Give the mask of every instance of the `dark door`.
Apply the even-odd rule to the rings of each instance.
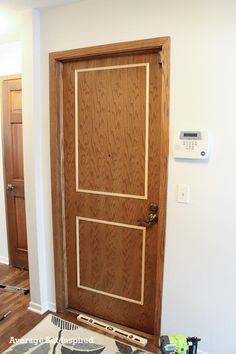
[[[6,189],[6,207],[7,217],[8,243],[10,264],[17,267],[28,269],[27,235],[26,230],[25,202],[24,193],[24,180],[23,157],[22,115],[22,96],[21,79],[3,80],[3,142],[5,179]]]

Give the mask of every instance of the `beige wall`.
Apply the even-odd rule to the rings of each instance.
[[[31,39],[30,58],[25,59],[23,79],[29,80],[25,87],[25,105],[29,99],[31,105],[27,113],[25,135],[27,143],[25,152],[27,188],[27,214],[30,221],[29,228],[31,255],[31,280],[34,284],[33,293],[34,309],[43,310],[54,303],[54,280],[50,184],[49,125],[48,52],[115,42],[170,35],[171,39],[170,123],[170,128],[195,129],[203,129],[209,131],[211,146],[210,160],[206,162],[188,161],[175,161],[170,151],[169,166],[166,247],[164,289],[162,316],[162,333],[196,335],[203,339],[200,345],[200,353],[207,352],[213,354],[234,354],[236,348],[232,345],[236,326],[235,308],[236,288],[235,278],[236,260],[235,254],[236,244],[236,224],[235,220],[236,178],[235,147],[236,113],[235,97],[236,87],[236,23],[235,19],[236,3],[230,0],[186,1],[165,0],[86,0],[71,5],[44,10],[41,14],[41,40],[37,28],[30,26],[35,36]],[[176,202],[176,187],[178,183],[185,183],[190,185],[190,203],[185,205]],[[40,41],[41,48],[33,46]],[[32,66],[26,65],[29,59]],[[27,54],[27,45],[23,51]]]

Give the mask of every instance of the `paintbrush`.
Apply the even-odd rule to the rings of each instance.
[[[0,321],[4,320],[11,312],[12,311],[8,311],[8,312],[1,316],[0,317]]]

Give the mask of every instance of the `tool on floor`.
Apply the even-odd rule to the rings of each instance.
[[[197,354],[197,352],[198,342],[202,340],[201,339],[196,337],[187,337],[187,341],[189,346],[189,354]]]
[[[9,314],[10,316],[11,311],[9,311],[1,316],[0,317],[0,321],[4,320]]]
[[[7,292],[17,292],[21,293],[25,295],[29,294],[29,288],[22,288],[9,285],[4,284],[0,284],[0,291]]]
[[[80,314],[77,318],[77,320],[86,323],[91,326],[102,329],[102,330],[107,332],[115,336],[122,337],[127,340],[137,344],[144,347],[147,343],[147,339],[143,337],[137,335],[131,332],[128,332],[120,328],[114,326],[107,323],[88,316],[83,314]]]
[[[197,350],[198,342],[202,339],[195,337],[186,337],[181,335],[171,336],[164,335],[160,337],[160,349],[162,354],[197,354]]]
[[[163,354],[176,354],[174,353],[181,354],[187,354],[188,346],[187,342],[186,337],[185,337],[181,335],[178,335],[174,336],[161,336],[160,341],[160,348]]]

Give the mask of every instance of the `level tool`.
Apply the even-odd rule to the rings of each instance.
[[[0,291],[7,292],[16,292],[21,293],[25,295],[27,295],[29,292],[29,288],[22,288],[9,285],[4,284],[0,284]]]

